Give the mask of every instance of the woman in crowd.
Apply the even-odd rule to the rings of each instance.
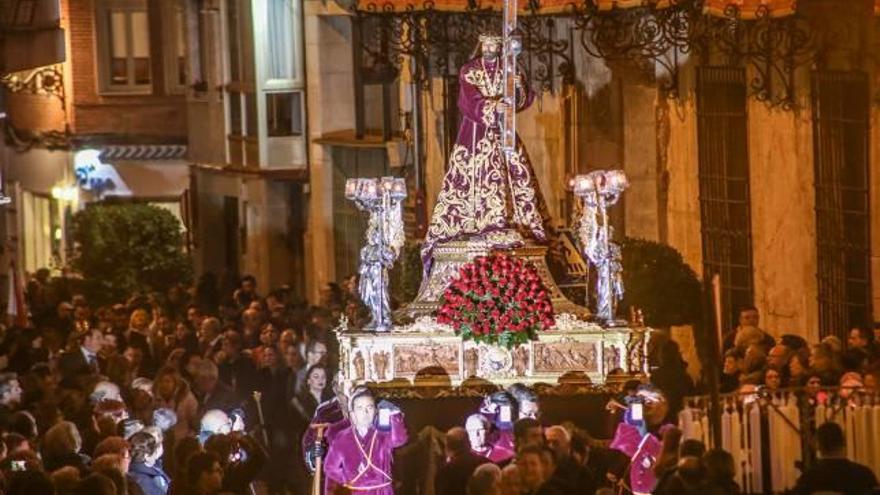
[[[306,423],[310,421],[318,405],[332,397],[332,392],[328,390],[327,383],[327,370],[325,366],[321,364],[317,364],[310,367],[306,374],[306,385],[294,398],[292,402],[295,409],[299,414],[301,419]]]
[[[158,462],[162,458],[163,452],[162,441],[146,430],[134,434],[130,439],[131,447],[131,464],[129,470],[131,475],[143,491],[144,495],[166,495],[170,485],[170,479]]]
[[[156,408],[168,408],[175,412],[177,421],[172,431],[174,438],[181,438],[195,434],[198,430],[198,403],[189,386],[177,370],[170,367],[165,367],[158,372],[153,383],[153,394]]]
[[[60,421],[49,429],[46,433],[41,446],[41,451],[44,465],[47,471],[52,471],[67,466],[75,467],[84,477],[88,472],[88,464],[91,460],[86,456],[80,453],[82,446],[82,440],[78,428],[70,421]]]

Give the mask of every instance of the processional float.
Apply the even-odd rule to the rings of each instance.
[[[593,383],[603,383],[612,370],[619,377],[638,377],[646,375],[646,329],[639,322],[634,329],[615,318],[616,303],[623,295],[620,248],[614,241],[606,209],[616,203],[628,184],[623,171],[598,171],[574,178],[573,188],[583,207],[576,228],[583,254],[596,269],[596,314],[566,298],[553,279],[545,259],[548,250],[542,230],[524,228],[526,215],[541,216],[543,204],[528,158],[516,133],[516,112],[530,102],[530,93],[517,71],[517,58],[522,46],[517,30],[516,0],[504,0],[502,37],[481,36],[481,56],[462,66],[464,101],[476,102],[473,108],[460,108],[463,115],[459,136],[467,133],[473,145],[457,141],[423,248],[425,271],[417,298],[392,315],[388,290],[388,273],[404,243],[401,203],[407,192],[404,179],[387,177],[382,179],[354,178],[346,183],[346,196],[369,214],[366,243],[361,251],[359,292],[373,319],[363,328],[351,328],[345,318],[336,329],[340,343],[340,382],[345,389],[367,382],[408,385],[418,377],[420,384],[457,385],[474,376],[497,384],[555,382],[564,374],[579,371]],[[532,283],[548,294],[554,315],[551,327],[520,345],[495,345],[461,338],[481,331],[477,328],[453,328],[448,317],[437,318],[447,300],[449,287],[462,287],[461,278],[478,259],[500,253],[525,262],[541,281]],[[507,215],[510,222],[493,222],[493,215]],[[500,57],[493,57],[492,42],[501,46]],[[506,325],[502,311],[496,313],[500,325]]]

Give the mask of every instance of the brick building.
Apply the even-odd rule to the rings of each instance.
[[[59,62],[12,75],[21,84],[5,84],[7,118],[3,126],[5,186],[14,203],[6,212],[7,235],[14,240],[22,269],[30,273],[39,268],[62,266],[67,253],[66,243],[68,214],[87,202],[101,200],[145,201],[165,206],[183,218],[184,194],[188,186],[189,172],[185,158],[187,137],[185,43],[182,9],[169,2],[138,0],[61,0],[59,12],[66,58]]]

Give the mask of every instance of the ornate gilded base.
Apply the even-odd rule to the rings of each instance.
[[[394,318],[397,323],[408,323],[422,317],[434,315],[440,306],[440,300],[445,290],[458,274],[461,267],[477,257],[488,255],[494,251],[507,251],[510,255],[532,262],[550,293],[555,314],[570,314],[585,320],[591,316],[588,309],[572,302],[561,292],[551,274],[546,262],[547,247],[530,240],[524,240],[516,233],[498,233],[512,237],[502,241],[496,238],[453,241],[437,245],[433,252],[433,262],[428,279],[424,282],[415,300],[407,306],[395,312]],[[496,248],[500,244],[518,245],[520,246],[503,249]]]
[[[345,322],[337,329],[340,346],[340,379],[346,389],[368,382],[381,383],[388,387],[431,386],[458,386],[466,379],[476,377],[500,385],[512,383],[555,383],[567,372],[582,372],[594,384],[604,384],[610,370],[620,369],[626,377],[642,377],[646,375],[646,346],[648,329],[612,328],[604,329],[595,324],[578,319],[569,314],[560,314],[555,327],[539,335],[539,339],[510,350],[461,340],[449,326],[438,324],[432,317],[422,317],[410,325],[395,327],[391,333],[348,332]]]

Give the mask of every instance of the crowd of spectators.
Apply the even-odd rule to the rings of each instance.
[[[296,302],[287,288],[261,294],[253,277],[244,276],[233,290],[222,291],[213,277],[206,274],[193,287],[176,287],[164,294],[139,294],[122,303],[97,307],[41,270],[28,284],[29,325],[4,327],[0,349],[0,493],[33,495],[300,494],[310,493],[309,452],[302,452],[301,440],[319,406],[333,399],[339,346],[331,329],[343,314],[356,324],[364,315],[352,282],[327,285],[315,307]],[[477,412],[443,434],[443,459],[433,475],[433,491],[438,495],[532,495],[616,493],[626,482],[629,458],[569,423],[544,425],[536,393],[520,385],[497,396],[513,406],[508,443],[498,441],[498,425]],[[873,329],[854,329],[845,343],[831,337],[811,346],[799,337],[785,335],[776,340],[760,328],[756,309],[742,310],[739,326],[726,337],[721,386],[725,393],[759,386],[771,390],[789,386],[816,388],[815,400],[821,400],[821,385],[839,385],[873,391],[877,378],[878,347]],[[662,432],[662,453],[650,468],[660,481],[654,493],[738,493],[731,454],[683,438],[674,426]],[[650,357],[656,363],[655,384],[669,394],[671,412],[660,415],[658,423],[669,423],[683,395],[693,390],[676,343],[660,338]],[[827,454],[798,487],[824,483],[835,470],[848,470],[865,485],[877,484],[872,474],[840,459],[842,437],[832,426],[822,426],[817,438]]]
[[[724,356],[720,379],[720,389],[722,393],[749,392],[759,388],[771,392],[786,388],[803,390],[813,403],[825,401],[828,395],[822,389],[838,386],[846,392],[864,392],[871,395],[876,391],[880,372],[880,327],[861,326],[850,329],[844,341],[836,336],[827,336],[817,343],[809,343],[802,337],[788,334],[775,338],[761,328],[759,314],[757,308],[749,307],[742,310],[739,315],[739,325],[724,338]]]
[[[51,280],[43,269],[28,283],[26,295],[30,316],[28,326],[5,326],[0,344],[0,452],[3,493],[113,494],[181,494],[252,493],[255,487],[266,493],[308,493],[309,475],[302,461],[300,439],[318,405],[333,396],[331,382],[336,364],[336,341],[331,329],[347,306],[352,320],[363,316],[352,294],[336,283],[325,287],[319,306],[298,305],[287,288],[260,295],[254,278],[247,276],[224,295],[213,276],[204,276],[192,287],[175,287],[166,293],[140,294],[115,305],[95,307],[61,278]]]

